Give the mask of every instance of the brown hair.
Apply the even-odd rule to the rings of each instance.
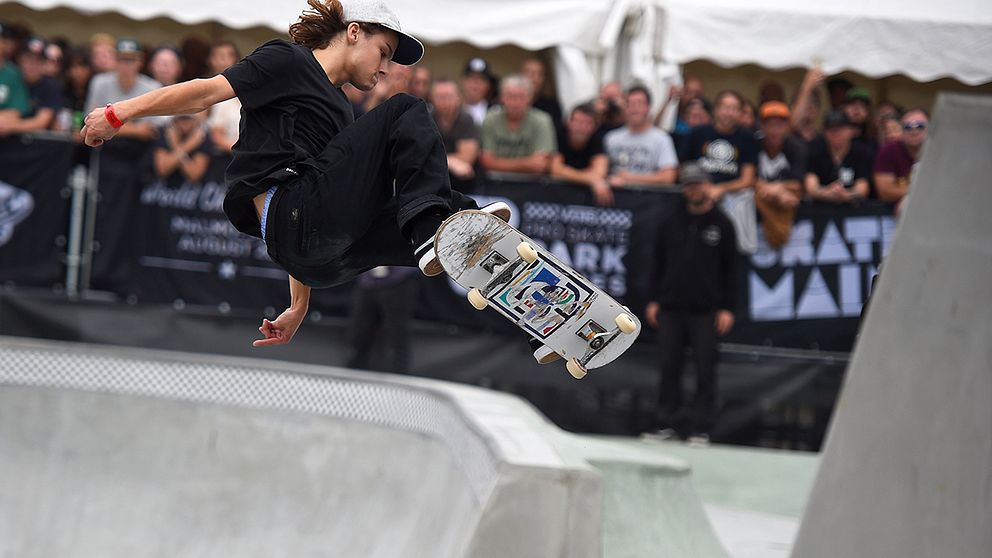
[[[349,22],[344,21],[343,10],[340,0],[308,0],[309,9],[303,11],[298,21],[290,26],[289,34],[294,43],[313,49],[321,49],[327,47],[333,38],[346,29]],[[371,34],[380,32],[386,29],[378,24],[362,22],[356,22],[364,33]]]

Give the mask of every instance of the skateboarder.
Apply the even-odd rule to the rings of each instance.
[[[356,121],[342,88],[347,82],[366,92],[387,74],[389,62],[410,66],[422,58],[424,45],[402,31],[398,19],[381,0],[308,0],[309,7],[288,30],[292,41],[272,40],[216,77],[177,84],[95,110],[86,117],[81,133],[86,144],[95,147],[112,138],[127,122],[141,117],[197,113],[237,95],[243,106],[240,138],[233,148],[233,158],[226,172],[227,192],[223,208],[237,230],[264,239],[270,257],[289,273],[291,304],[275,321],[263,320],[255,346],[277,345],[290,341],[306,314],[311,288],[338,285],[377,265],[417,265],[428,276],[443,272],[433,253],[433,235],[443,220],[457,210],[478,207],[471,199],[451,190],[442,140],[423,100],[400,93]],[[504,204],[494,204],[484,209],[508,220],[509,208]]]

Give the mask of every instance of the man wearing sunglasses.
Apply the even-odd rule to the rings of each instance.
[[[909,181],[913,167],[920,157],[923,144],[927,136],[929,116],[925,109],[911,109],[904,114],[901,120],[903,131],[901,138],[885,144],[880,150],[874,162],[874,175],[878,197],[882,201],[893,203],[901,201],[908,191]]]

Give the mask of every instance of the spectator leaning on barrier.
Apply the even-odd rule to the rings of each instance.
[[[738,260],[734,228],[724,213],[716,209],[708,190],[712,186],[709,175],[696,162],[682,164],[680,175],[684,202],[659,226],[652,256],[650,281],[651,299],[644,312],[648,324],[657,329],[661,379],[655,436],[669,438],[689,436],[690,442],[707,443],[717,415],[717,386],[718,336],[726,335],[734,325],[736,267]],[[691,402],[684,401],[682,384],[686,346],[692,347],[697,377],[697,387]]]
[[[16,59],[29,95],[29,111],[20,118],[11,118],[0,121],[0,136],[33,131],[50,129],[54,123],[56,115],[64,107],[61,87],[56,79],[45,75],[45,54],[46,42],[38,37],[33,37],[25,42]]]
[[[610,167],[608,180],[611,186],[623,186],[631,184],[658,185],[670,185],[674,183],[677,174],[678,160],[672,139],[666,132],[652,125],[650,115],[651,97],[649,92],[644,86],[633,86],[627,92],[625,98],[626,126],[609,132],[604,137],[604,147],[609,158]]]
[[[682,161],[698,161],[701,168],[710,175],[714,184],[709,192],[719,203],[735,225],[738,247],[741,253],[752,254],[757,248],[757,227],[754,191],[758,146],[753,134],[740,127],[742,101],[739,93],[724,90],[715,97],[713,124],[695,128],[692,132],[681,157]]]
[[[880,150],[874,162],[874,174],[879,200],[887,202],[900,202],[907,194],[914,165],[918,162],[928,133],[929,115],[924,109],[915,108],[906,112],[902,119],[903,130],[901,139],[887,143]]]
[[[462,81],[462,87],[464,95],[464,110],[471,116],[478,126],[482,126],[488,112],[492,95],[493,84],[495,80],[488,63],[484,58],[474,57],[467,62]]]
[[[157,176],[167,180],[183,179],[180,181],[196,183],[201,180],[209,167],[212,148],[206,132],[198,119],[192,115],[179,115],[174,117],[157,140],[154,152],[154,168]]]
[[[211,108],[207,124],[211,141],[217,151],[223,153],[231,153],[233,145],[238,140],[242,106],[240,101],[236,96],[217,104]],[[220,40],[212,45],[208,61],[211,76],[218,75],[241,59],[236,45],[232,41]]]
[[[835,110],[827,114],[824,124],[824,136],[810,147],[805,184],[806,194],[816,200],[833,203],[851,203],[866,198],[869,192],[868,178],[871,171],[872,159],[866,148],[853,142],[856,131],[843,111]]]
[[[774,248],[783,246],[790,236],[796,209],[802,197],[802,186],[807,155],[804,143],[790,134],[791,112],[784,102],[770,101],[760,106],[761,132],[755,188],[755,205],[762,218],[762,225],[768,244]]]
[[[67,51],[66,55],[65,72],[63,77],[65,105],[73,111],[73,128],[77,129],[82,126],[82,120],[85,115],[86,105],[85,105],[88,87],[94,72],[89,61],[89,55],[87,50],[80,48],[75,48]]]
[[[460,190],[458,181],[469,181],[475,178],[475,165],[478,159],[480,150],[480,130],[472,118],[463,109],[461,96],[457,84],[450,79],[439,79],[432,84],[430,98],[433,108],[432,115],[443,140],[447,157],[448,169],[453,181],[453,187]]]
[[[613,206],[613,190],[606,180],[609,164],[608,158],[605,154],[602,137],[597,132],[597,121],[595,108],[591,103],[580,105],[573,109],[562,133],[558,140],[558,151],[551,160],[551,175],[556,178],[588,185],[591,189],[596,204],[600,206]]]
[[[142,49],[136,41],[129,39],[121,39],[117,45],[117,59],[116,70],[95,75],[91,81],[86,104],[88,113],[98,107],[124,100],[161,88],[160,83],[139,73],[144,57]],[[156,137],[156,124],[165,125],[168,121],[168,117],[138,119],[125,123],[118,133],[119,136],[145,141],[150,141]]]
[[[5,56],[4,51],[0,51],[0,126],[19,119],[28,113],[30,109],[30,99],[29,94],[18,67]],[[9,34],[9,28],[0,26],[0,31]]]
[[[532,83],[522,75],[512,75],[503,79],[500,89],[501,106],[495,108],[488,113],[482,127],[482,148],[481,165],[487,171],[543,174],[548,171],[551,157],[557,150],[554,128],[550,117],[545,112],[532,108],[530,104],[533,94]]]

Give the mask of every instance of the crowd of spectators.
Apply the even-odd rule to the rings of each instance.
[[[720,91],[710,97],[701,78],[686,75],[682,87],[672,87],[658,112],[650,90],[638,84],[605,83],[597,96],[564,112],[548,80],[549,68],[539,56],[523,59],[518,72],[498,78],[485,58],[470,58],[459,76],[436,76],[427,66],[395,67],[370,93],[344,87],[358,117],[394,94],[405,92],[429,101],[449,155],[449,169],[456,188],[471,182],[483,173],[508,172],[541,175],[588,186],[597,205],[612,205],[615,189],[628,186],[667,187],[677,184],[679,163],[695,160],[714,179],[707,191],[736,224],[739,247],[745,254],[756,249],[756,215],[760,214],[767,238],[776,246],[786,240],[796,206],[804,199],[836,204],[853,204],[869,197],[896,204],[906,195],[911,172],[926,137],[929,114],[922,108],[906,110],[888,101],[874,102],[869,92],[841,78],[828,79],[818,68],[810,69],[791,98],[778,82],[761,83],[754,101],[736,91]],[[76,131],[89,110],[180,81],[217,74],[241,58],[236,45],[229,41],[207,42],[195,37],[150,49],[136,41],[98,33],[83,47],[62,39],[46,40],[17,25],[3,25],[0,52],[0,136],[37,130]],[[237,139],[241,105],[236,98],[192,118],[152,118],[127,123],[119,135],[156,144],[155,167],[159,173],[180,173],[191,180],[199,174],[203,155],[229,153]],[[674,124],[663,122],[664,107],[675,106]]]

